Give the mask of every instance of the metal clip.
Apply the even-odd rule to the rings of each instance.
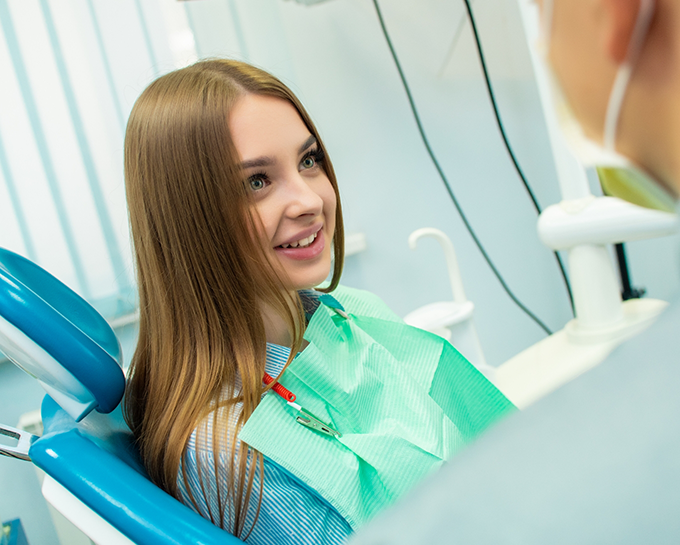
[[[0,444],[0,455],[2,455],[27,461],[32,461],[28,453],[31,446],[39,437],[22,430],[21,430],[0,424],[0,435],[7,436],[18,441],[17,445],[14,447]]]
[[[350,319],[350,316],[342,309],[337,308],[333,308],[334,311],[339,315],[345,319],[348,320]]]
[[[300,407],[298,416],[296,418],[297,422],[311,429],[332,437],[342,437],[341,433],[336,430],[305,409]]]

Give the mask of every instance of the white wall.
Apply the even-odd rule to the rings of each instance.
[[[406,240],[411,231],[424,226],[438,227],[450,235],[457,249],[468,296],[476,303],[478,329],[489,363],[497,365],[543,336],[542,331],[511,302],[487,267],[455,210],[423,146],[371,2],[366,0],[334,0],[311,7],[274,0],[221,1],[207,0],[188,4],[200,54],[239,56],[275,72],[297,92],[314,117],[331,152],[341,187],[347,230],[366,232],[370,250],[348,260],[343,283],[377,292],[401,315],[427,303],[451,298],[441,253],[433,242],[423,242],[414,254],[408,250]],[[553,255],[539,244],[535,231],[536,214],[510,162],[495,125],[462,2],[427,0],[413,2],[382,0],[384,16],[416,100],[428,137],[452,186],[482,242],[516,295],[554,329],[569,319],[569,304]],[[541,115],[537,109],[528,56],[516,7],[511,0],[491,0],[475,4],[486,52],[510,138],[540,201],[546,205],[559,199]],[[237,12],[243,35],[216,30],[218,13],[225,17]]]
[[[468,295],[476,304],[479,334],[489,363],[496,366],[542,337],[544,333],[511,302],[479,254],[448,197],[422,145],[371,2],[367,0],[334,0],[312,7],[272,0],[235,1],[242,26],[249,60],[272,70],[290,83],[312,112],[331,150],[342,190],[347,229],[366,232],[370,251],[349,259],[343,282],[377,292],[401,315],[425,303],[450,298],[442,256],[433,242],[411,253],[405,239],[414,228],[436,226],[449,234],[457,248]],[[417,1],[382,0],[383,13],[411,87],[429,137],[452,186],[479,237],[514,293],[552,328],[560,328],[570,317],[568,299],[553,255],[539,243],[535,230],[536,214],[508,158],[496,128],[462,1],[423,0]],[[542,206],[559,201],[559,194],[515,0],[479,0],[473,4],[502,114],[515,152]],[[677,288],[678,272],[672,257],[667,258],[669,270],[647,265],[657,252],[674,257],[676,244],[669,240],[635,244],[630,249],[634,279],[649,288],[651,294],[668,298]],[[210,11],[210,0],[189,4],[193,11]],[[267,12],[265,24],[257,14]],[[451,47],[458,32],[457,46]]]

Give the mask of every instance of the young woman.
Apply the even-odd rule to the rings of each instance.
[[[125,142],[125,174],[140,293],[140,334],[126,394],[126,414],[152,480],[214,522],[250,543],[341,543],[354,528],[390,502],[510,408],[511,404],[446,342],[404,325],[372,295],[337,287],[343,261],[342,217],[335,173],[319,135],[300,102],[278,79],[254,67],[235,61],[211,59],[160,77],[143,92],[131,112]],[[332,272],[328,288],[313,291]]]

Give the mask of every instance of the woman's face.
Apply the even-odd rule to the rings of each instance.
[[[248,190],[252,191],[254,206],[260,218],[263,231],[260,235],[272,262],[288,280],[287,288],[297,290],[316,286],[329,276],[331,264],[331,247],[335,226],[336,198],[334,190],[324,170],[322,152],[293,105],[287,101],[272,97],[248,94],[238,100],[229,117],[230,131],[244,171]]]

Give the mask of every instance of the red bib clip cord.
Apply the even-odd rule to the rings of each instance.
[[[272,388],[272,390],[288,402],[295,402],[296,398],[295,394],[294,394],[277,382]],[[263,378],[263,382],[267,385],[271,384],[274,380],[269,374],[265,372]]]

